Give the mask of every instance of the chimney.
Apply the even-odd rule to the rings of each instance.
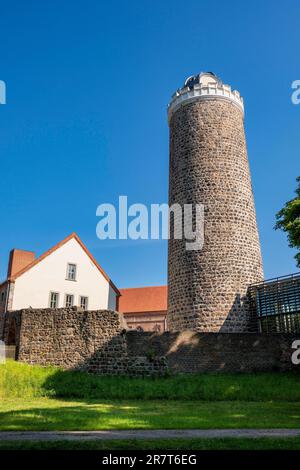
[[[13,276],[33,262],[35,258],[35,253],[30,251],[26,251],[17,249],[13,249],[10,253],[9,260],[7,276],[7,278],[13,277]]]

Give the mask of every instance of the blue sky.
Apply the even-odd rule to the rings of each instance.
[[[108,2],[92,0],[62,1],[0,1],[0,78],[7,83],[7,104],[0,107],[0,148],[1,164],[0,207],[1,219],[0,252],[0,277],[5,278],[9,250],[14,247],[32,250],[40,254],[71,232],[76,231],[117,285],[121,287],[162,284],[166,282],[167,266],[167,244],[161,241],[101,241],[96,238],[96,207],[103,202],[115,203],[120,195],[128,195],[129,203],[139,202],[147,204],[167,202],[168,186],[168,133],[166,107],[171,95],[189,75],[208,70],[216,73],[225,82],[238,89],[244,97],[246,110],[245,124],[266,278],[296,271],[294,251],[288,248],[285,235],[273,230],[275,214],[286,200],[293,197],[296,176],[300,175],[300,106],[291,105],[291,82],[300,78],[299,37],[300,4],[296,1],[256,0],[250,2],[234,1],[219,1],[133,0]]]

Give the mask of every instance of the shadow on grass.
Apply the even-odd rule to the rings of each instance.
[[[230,401],[254,401],[258,402],[269,401],[281,401],[300,402],[300,386],[299,375],[294,373],[221,374],[208,373],[203,374],[178,375],[167,377],[151,378],[147,377],[141,378],[109,376],[76,371],[55,370],[46,376],[41,385],[41,395],[58,398],[91,399],[105,400],[110,399],[122,400],[127,399],[140,400],[173,400]]]
[[[0,415],[0,430],[20,431],[25,430],[31,431],[44,430],[89,430],[122,429],[169,429],[254,428],[300,428],[300,404],[294,403],[278,403],[198,402],[185,402],[129,401],[120,403],[106,402],[97,403],[92,401],[80,402],[46,399],[35,399],[27,402],[17,404],[8,402]]]

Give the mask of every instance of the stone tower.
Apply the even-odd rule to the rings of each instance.
[[[232,91],[230,86],[224,84],[212,73],[203,73],[186,79],[183,87],[174,94],[168,108],[168,115],[170,131],[170,161],[169,204],[204,204],[204,245],[201,251],[187,251],[185,241],[172,239],[172,224],[168,256],[168,326],[171,331],[190,329],[202,332],[237,332],[248,331],[248,303],[246,295],[249,284],[263,280],[263,273],[260,247],[246,146],[244,128],[244,112],[243,99],[237,91]]]

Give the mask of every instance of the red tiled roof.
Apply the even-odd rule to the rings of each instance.
[[[167,286],[155,286],[153,287],[130,288],[124,289],[120,289],[121,296],[119,299],[119,311],[123,313],[136,312],[150,312],[167,311]]]

